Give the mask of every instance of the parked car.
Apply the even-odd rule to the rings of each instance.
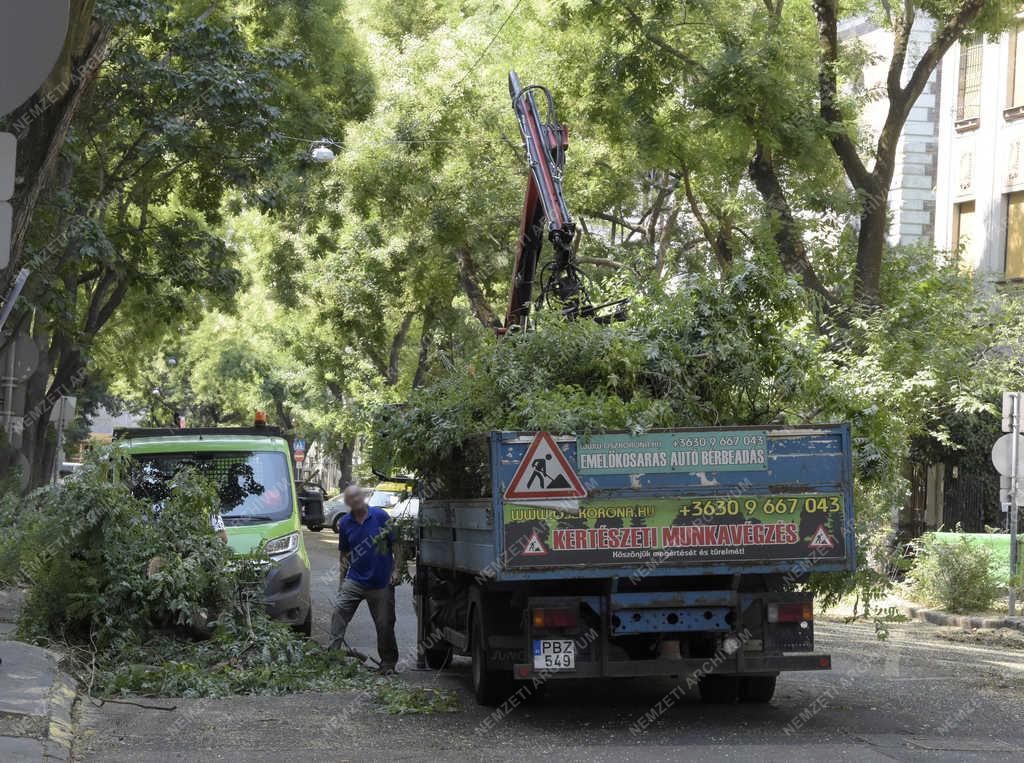
[[[323,507],[324,515],[324,526],[331,527],[336,534],[340,532],[339,527],[340,520],[350,511],[344,500],[343,494],[339,494],[325,502]]]
[[[403,483],[391,482],[381,482],[371,492],[367,500],[368,506],[372,508],[380,508],[386,511],[390,509],[400,502],[408,498],[409,492],[409,486]]]
[[[418,517],[420,500],[419,498],[409,497],[385,509],[389,516],[394,519],[410,519],[414,520]]]
[[[367,502],[368,506],[385,510],[391,517],[396,518],[404,516],[416,517],[418,513],[419,499],[409,497],[409,486],[402,483],[395,483],[385,482],[371,490]],[[338,534],[340,521],[350,511],[341,494],[324,502],[324,526],[329,526]]]

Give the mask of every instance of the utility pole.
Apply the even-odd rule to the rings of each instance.
[[[1024,500],[1020,490],[1024,485],[1024,443],[1020,441],[1022,424],[1021,419],[1022,400],[1024,396],[1023,392],[1003,392],[1001,430],[1006,433],[997,440],[992,449],[992,463],[1001,476],[1000,489],[1000,502],[1003,511],[1007,513],[1007,525],[1010,543],[1010,573],[1008,583],[1008,614],[1015,617],[1016,611],[1019,559],[1018,539],[1019,531],[1019,509]]]
[[[1010,393],[1011,443],[1010,478],[1012,500],[1009,507],[1010,557],[1010,577],[1008,589],[1008,613],[1011,617],[1015,616],[1018,561],[1018,504],[1016,500],[1020,476],[1018,467],[1020,424],[1021,398],[1020,393]]]

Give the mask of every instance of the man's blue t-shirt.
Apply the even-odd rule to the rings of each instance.
[[[394,536],[393,528],[386,526],[390,518],[386,511],[373,507],[369,507],[362,523],[357,522],[350,514],[345,515],[339,523],[339,551],[350,553],[350,564],[346,578],[369,588],[384,588],[389,584],[394,562],[392,551]]]

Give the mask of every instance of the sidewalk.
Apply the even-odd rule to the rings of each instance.
[[[59,669],[59,654],[46,649],[11,640],[20,597],[18,591],[0,590],[0,727],[0,760],[6,762],[70,761],[73,736],[72,711],[76,693],[74,681]]]

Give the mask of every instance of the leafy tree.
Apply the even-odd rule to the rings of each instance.
[[[748,245],[773,251],[779,262],[832,311],[852,294],[858,303],[875,304],[879,301],[886,248],[888,201],[898,139],[911,109],[944,53],[961,36],[1004,29],[1012,16],[1013,3],[995,1],[939,2],[846,6],[843,18],[867,14],[894,33],[885,93],[887,109],[883,127],[874,141],[857,120],[863,97],[853,88],[843,88],[855,78],[865,60],[855,42],[840,44],[837,31],[841,16],[836,0],[800,4],[769,2],[647,3],[565,2],[559,8],[575,34],[586,28],[590,45],[567,46],[566,60],[576,81],[586,83],[591,115],[637,147],[649,166],[662,167],[683,184],[690,209],[720,261]],[[937,26],[932,42],[915,61],[907,59],[911,28],[935,18]],[[753,220],[750,190],[757,190],[761,235],[740,225]],[[834,257],[838,237],[855,237],[849,259]],[[853,189],[849,195],[837,181],[839,171]],[[854,218],[859,219],[855,234],[844,227]]]
[[[31,227],[12,267],[28,262],[34,273],[12,322],[16,334],[30,333],[41,358],[27,387],[26,422],[21,448],[31,470],[30,483],[40,482],[54,453],[47,415],[54,398],[80,390],[92,375],[120,360],[96,358],[97,338],[113,324],[121,337],[141,341],[135,351],[144,355],[171,327],[197,321],[207,305],[226,307],[242,283],[233,247],[217,230],[227,189],[242,188],[259,199],[258,181],[270,174],[281,155],[274,135],[285,105],[293,119],[303,119],[314,102],[333,101],[328,127],[336,127],[372,99],[372,84],[358,75],[359,57],[336,47],[316,68],[304,57],[296,35],[317,33],[320,53],[330,47],[319,21],[327,20],[355,46],[338,2],[276,4],[272,10],[253,10],[242,4],[224,9],[192,3],[107,1],[82,7],[75,23],[105,30],[104,53],[67,117],[63,135],[50,135],[54,172],[41,167],[36,196],[19,200],[19,220],[31,218]],[[362,106],[340,106],[332,88],[348,86],[355,80],[365,83]],[[254,39],[272,25],[285,49]],[[36,131],[50,129],[48,122],[29,125],[29,143]],[[325,77],[318,90],[307,87],[311,77]],[[49,183],[44,205],[40,189]]]

